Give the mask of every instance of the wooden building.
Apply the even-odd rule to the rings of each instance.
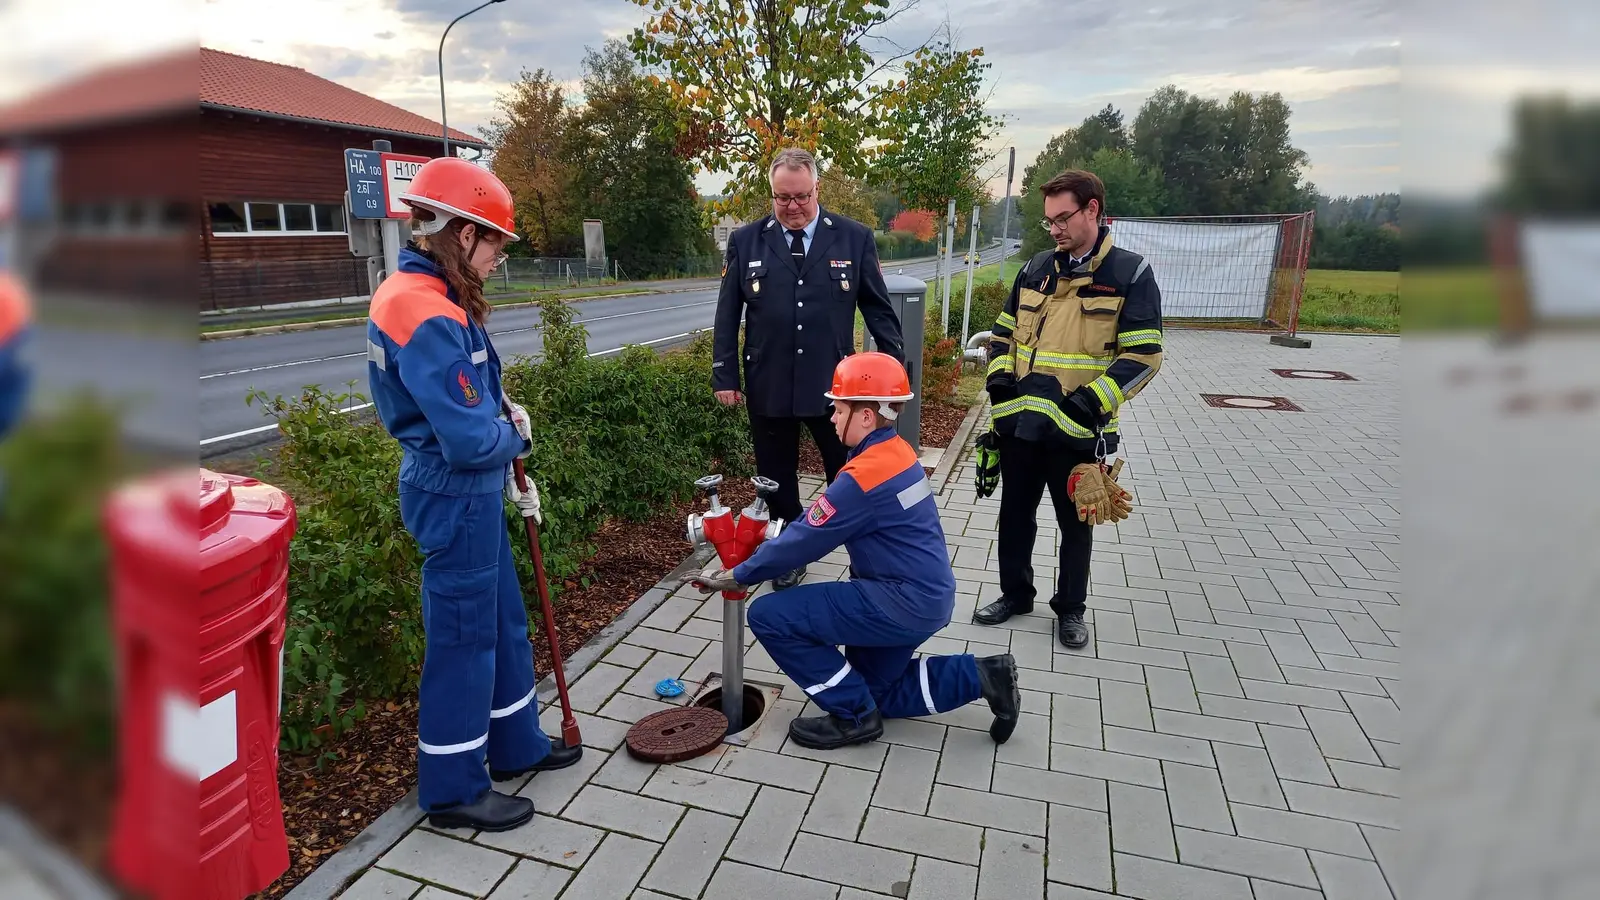
[[[119,293],[142,283],[141,294],[174,301],[197,294],[201,310],[364,296],[369,292],[365,264],[351,255],[346,231],[344,149],[372,149],[373,140],[390,140],[393,152],[432,157],[442,154],[442,127],[435,122],[298,68],[200,47],[108,68],[52,88],[0,112],[0,140],[13,147],[47,146],[54,152],[59,223],[49,253],[36,266],[42,285]],[[451,145],[483,155],[486,143],[452,128]],[[172,283],[175,271],[186,275],[187,287]]]
[[[373,140],[389,140],[393,152],[432,157],[442,155],[442,127],[433,121],[296,68],[203,48],[200,52],[199,191],[203,201],[201,236],[201,308],[220,308],[364,296],[369,292],[365,264],[351,255],[346,231],[344,149],[371,149]],[[451,145],[483,152],[484,142],[452,128]]]

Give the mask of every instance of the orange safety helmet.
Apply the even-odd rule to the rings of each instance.
[[[892,421],[899,415],[888,405],[892,402],[908,401],[914,397],[905,367],[892,356],[882,352],[870,351],[847,356],[836,366],[831,390],[824,394],[829,400],[862,401],[878,401],[880,414]]]
[[[7,341],[29,324],[31,319],[31,302],[26,288],[5,269],[0,268],[0,343]]]
[[[433,212],[436,218],[419,230],[424,234],[434,234],[441,230],[454,218],[462,218],[505,234],[510,241],[521,240],[515,232],[513,196],[503,182],[490,171],[469,161],[454,157],[434,158],[421,166],[401,200],[411,206]]]

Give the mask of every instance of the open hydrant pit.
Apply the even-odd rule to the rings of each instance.
[[[757,737],[766,721],[766,715],[775,705],[782,695],[783,686],[745,680],[743,684],[742,727],[737,731],[731,731],[725,735],[721,743],[730,746],[746,746]],[[701,690],[691,702],[692,706],[721,710],[723,706],[722,695],[722,674],[713,672],[705,680]]]

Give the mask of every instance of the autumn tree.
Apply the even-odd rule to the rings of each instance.
[[[890,230],[894,232],[903,232],[911,234],[919,241],[928,241],[934,239],[936,228],[936,221],[935,216],[931,211],[916,209],[907,209],[895,216],[890,225]]]
[[[882,120],[897,106],[905,89],[890,68],[916,51],[898,49],[882,36],[883,28],[916,3],[908,0],[892,8],[889,0],[830,0],[808,4],[797,0],[630,0],[654,14],[632,34],[631,46],[642,65],[662,71],[671,93],[686,106],[694,139],[688,147],[693,160],[712,172],[731,172],[725,209],[741,210],[754,195],[767,195],[766,169],[778,150],[790,145],[809,149],[829,168],[849,177],[863,177],[870,161],[868,145],[879,133]]]
[[[703,223],[691,165],[677,155],[676,148],[687,125],[667,87],[640,74],[626,44],[612,40],[598,51],[588,50],[583,61],[583,103],[567,124],[564,157],[572,177],[568,194],[582,217],[600,219],[604,224],[607,255],[636,277],[667,273],[680,268],[687,258],[715,255],[716,249]]]
[[[961,217],[968,216],[971,209],[988,199],[978,172],[988,158],[987,146],[1002,124],[1000,119],[986,112],[984,84],[989,64],[981,61],[982,49],[960,50],[954,46],[948,23],[940,40],[917,50],[907,67],[904,93],[884,123],[884,141],[874,166],[877,181],[893,186],[906,206],[943,212],[952,198]]]
[[[492,170],[512,190],[519,227],[527,237],[523,248],[550,255],[566,255],[582,242],[575,240],[577,217],[570,203],[567,189],[573,175],[565,157],[566,131],[570,118],[562,85],[543,68],[530,72],[524,70],[508,92],[496,99],[499,114],[481,132],[492,149]]]

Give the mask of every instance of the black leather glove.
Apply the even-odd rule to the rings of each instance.
[[[990,396],[991,402],[996,404],[1014,399],[1018,396],[1018,390],[1014,373],[1009,371],[1002,371],[991,375],[986,381],[986,390]]]
[[[1099,410],[1097,396],[1087,388],[1081,387],[1065,397],[1060,405],[1067,417],[1077,424],[1092,431],[1102,426],[1102,415]]]

